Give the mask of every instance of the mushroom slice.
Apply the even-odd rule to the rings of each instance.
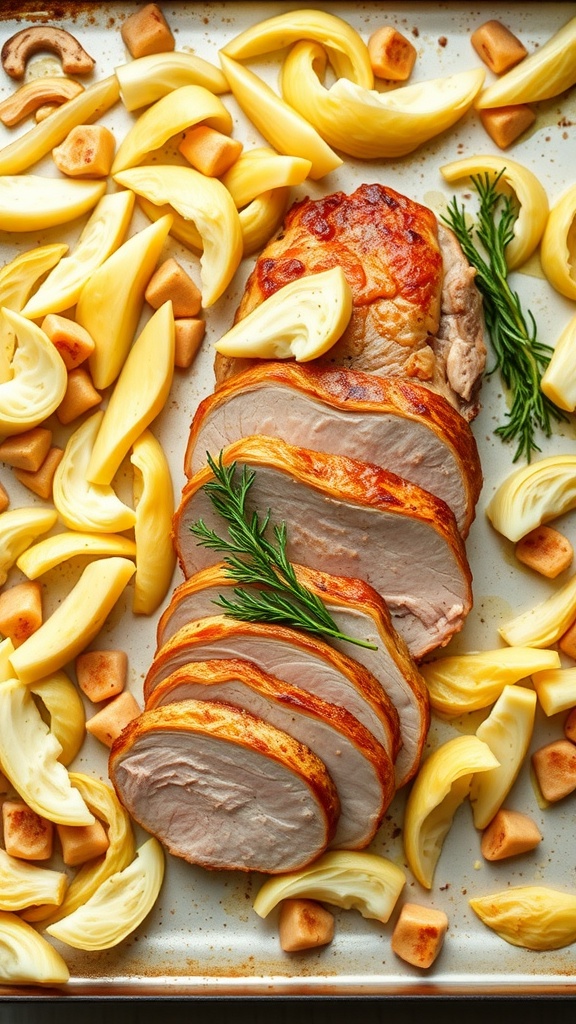
[[[45,104],[50,104],[57,106],[84,91],[84,86],[74,80],[61,77],[43,76],[27,83],[6,99],[0,105],[0,120],[10,128]]]
[[[61,954],[32,927],[15,914],[6,912],[0,912],[0,944],[2,948],[2,979],[4,984],[65,984],[69,979],[69,970]]]
[[[3,67],[7,74],[16,79],[24,78],[28,58],[40,51],[48,51],[57,54],[61,59],[63,71],[67,74],[87,74],[93,70],[95,62],[74,36],[66,30],[59,27],[48,25],[37,25],[22,29],[5,41],[0,54]]]

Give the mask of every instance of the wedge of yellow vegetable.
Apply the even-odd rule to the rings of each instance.
[[[388,921],[407,880],[404,871],[390,860],[372,853],[342,850],[325,853],[308,867],[293,873],[272,877],[263,884],[254,901],[253,910],[264,919],[281,900],[298,897],[320,900],[343,908],[358,910],[364,918],[378,920],[384,923]]]
[[[137,928],[151,910],[159,894],[164,875],[165,859],[161,844],[154,838],[150,838],[137,850],[136,857],[127,867],[106,879],[82,906],[57,922],[46,926],[47,933],[58,940],[78,949],[89,950],[99,950],[111,948],[121,942]]]
[[[548,648],[558,640],[576,618],[576,574],[562,587],[557,590],[546,600],[522,613],[497,630],[503,640],[510,645],[524,645],[539,648]]]
[[[530,647],[513,646],[506,648],[441,657],[419,667],[427,686],[431,706],[437,713],[449,717],[454,717],[487,707],[498,699],[504,688],[530,676],[535,672],[558,668],[560,664],[560,656],[556,650],[540,650]]]
[[[74,683],[64,671],[58,671],[46,677],[30,684],[30,690],[40,699],[46,710],[49,717],[50,730],[62,748],[58,760],[66,766],[72,763],[83,743],[86,735],[85,724],[86,719],[83,701]]]
[[[157,221],[163,216],[171,216],[172,223],[169,234],[199,255],[203,252],[203,240],[194,223],[190,220],[186,219],[168,204],[157,205],[143,196],[138,196],[138,204],[146,216],[152,221]]]
[[[413,785],[407,800],[404,822],[404,848],[409,867],[421,885],[428,889],[432,887],[436,866],[441,853],[443,842],[450,828],[456,810],[468,795],[474,774],[496,768],[498,761],[486,743],[472,735],[462,735],[449,740],[433,751],[423,763]]]
[[[283,49],[300,40],[314,40],[327,50],[336,75],[348,78],[366,88],[372,88],[374,80],[368,49],[359,33],[347,22],[332,13],[314,9],[304,9],[287,12],[258,22],[226,44],[222,52],[230,57],[241,60]]]
[[[84,570],[78,581],[56,609],[33,634],[16,649],[10,660],[16,676],[24,683],[32,683],[60,669],[74,658],[95,638],[135,571],[134,562],[118,556],[92,561]]]
[[[576,184],[567,189],[550,210],[542,238],[540,254],[542,270],[550,283],[560,294],[572,300],[576,299]]]
[[[132,168],[115,175],[116,181],[157,205],[169,204],[184,218],[194,223],[202,239],[203,250],[201,258],[202,306],[208,307],[214,304],[227,288],[238,268],[242,257],[242,235],[238,212],[230,194],[218,179],[207,177],[191,167],[182,167],[174,165],[152,165]]]
[[[144,292],[158,261],[172,223],[171,217],[165,216],[132,236],[115,251],[91,274],[81,291],[76,309],[76,321],[87,330],[95,343],[95,348],[89,359],[90,372],[96,389],[103,390],[115,381],[123,365],[137,328],[144,304]]]
[[[108,555],[118,555],[128,557],[136,557],[136,542],[130,538],[117,534],[107,534],[89,533],[72,530],[50,536],[28,548],[17,560],[17,567],[30,579],[35,579],[68,559],[85,556],[93,557]]]
[[[541,388],[545,395],[560,408],[573,413],[576,408],[576,315],[570,319],[557,340],[550,360],[541,379]]]
[[[473,898],[468,903],[483,923],[512,945],[540,951],[559,949],[576,941],[576,895],[544,886],[515,886],[487,896]]]
[[[8,326],[15,338],[15,348],[11,363],[11,377],[0,384],[0,435],[5,436],[18,434],[39,425],[55,411],[64,397],[68,380],[65,364],[52,342],[38,326],[15,311],[3,307],[0,317]]]
[[[477,829],[485,829],[505,800],[517,778],[528,752],[533,733],[537,698],[534,690],[518,686],[506,686],[488,716],[476,731],[477,737],[487,744],[499,763],[497,767],[473,776],[470,792],[474,823]]]
[[[43,984],[47,985],[64,984],[70,979],[69,969],[59,952],[30,925],[15,914],[0,911],[0,945],[2,949],[2,980],[4,984]]]
[[[86,224],[75,247],[44,280],[22,311],[24,316],[34,319],[53,313],[69,309],[76,304],[83,286],[91,275],[122,242],[128,228],[134,207],[134,195],[128,191],[103,195]]]
[[[71,221],[81,216],[94,207],[104,194],[107,185],[101,181],[75,180],[68,178],[51,178],[38,175],[0,175],[0,230],[13,233],[39,231]]]
[[[5,850],[0,848],[0,911],[18,911],[35,904],[44,903],[58,905],[62,903],[68,883],[67,875],[63,872],[41,867],[8,855]],[[0,974],[3,977],[3,968]]]
[[[135,529],[136,551],[136,571],[134,579],[133,611],[137,614],[150,615],[158,608],[169,590],[176,562],[176,557],[171,537],[174,511],[174,491],[169,465],[161,446],[150,430],[145,430],[134,442],[130,459],[134,469],[134,497],[136,516]]]
[[[109,485],[132,445],[143,431],[150,425],[163,408],[169,393],[173,377],[175,336],[172,302],[168,300],[154,313],[132,346],[106,408],[93,446],[87,471],[87,478],[90,483],[101,486]]]
[[[547,522],[576,507],[576,455],[554,455],[533,462],[512,472],[497,489],[486,509],[486,513],[495,530],[514,543],[541,524]]]
[[[7,308],[20,313],[38,280],[54,267],[68,250],[68,245],[63,243],[55,243],[30,250],[18,255],[0,269],[0,309]],[[9,380],[12,373],[11,364],[14,350],[15,332],[5,317],[0,317],[0,383]]]
[[[227,81],[220,68],[191,53],[175,51],[158,52],[130,60],[114,69],[119,83],[121,100],[129,112],[151,104],[172,91],[186,85],[198,85],[216,94],[226,93],[229,89]]]
[[[10,509],[0,514],[0,587],[6,582],[10,570],[18,558],[35,539],[42,534],[48,532],[55,524],[57,520],[57,514],[54,509],[34,506],[26,506],[14,509]]]
[[[72,825],[87,825],[94,823],[94,818],[79,792],[71,786],[68,772],[59,759],[62,748],[40,715],[28,686],[14,678],[0,683],[0,763],[2,770],[20,796],[36,813],[56,823]]]
[[[70,435],[53,481],[53,501],[62,521],[72,530],[97,534],[112,534],[132,528],[136,519],[134,510],[120,500],[112,486],[92,484],[86,476],[93,449],[104,415],[103,409],[91,415]],[[62,550],[62,545],[70,544],[60,535],[58,540],[55,536],[50,545],[55,552]],[[78,544],[82,544],[80,533]],[[30,557],[34,560],[34,551]]]
[[[327,352],[341,336],[349,323],[353,306],[351,289],[340,266],[329,270],[305,276],[289,283],[274,293],[231,328],[214,346],[219,353],[230,357],[267,358],[278,359],[293,358],[298,362],[310,361]]]
[[[328,89],[321,83],[326,67],[326,52],[315,43],[301,42],[292,49],[283,63],[281,79],[282,94],[285,100],[313,125],[329,146],[360,159],[394,158],[412,152],[424,143],[452,126],[469,110],[484,81],[484,70],[479,68],[438,79],[406,86],[384,93],[362,87],[342,77]]]
[[[576,667],[570,667],[547,670],[535,673],[532,680],[539,702],[545,714],[551,716],[569,710],[576,705]]]
[[[291,190],[287,187],[280,187],[260,194],[239,212],[243,242],[243,253],[245,257],[251,255],[261,249],[265,245],[280,226],[288,205]]]
[[[480,109],[530,103],[551,98],[558,95],[571,87],[576,81],[576,17],[573,17],[556,33],[535,51],[524,59],[515,67],[495,81],[480,94],[476,105]]]
[[[305,114],[300,113],[290,101],[282,98],[265,82],[253,72],[221,52],[220,59],[231,89],[240,107],[263,137],[278,153],[299,157],[311,162],[309,177],[317,181],[343,164],[342,158],[334,152]]]
[[[243,208],[263,192],[276,188],[296,186],[304,182],[311,169],[311,162],[303,158],[281,155],[266,147],[258,147],[252,150],[244,151],[227,172],[222,176],[221,181],[230,192],[238,209]]]
[[[172,91],[145,110],[127,133],[117,151],[112,167],[112,175],[139,164],[147,155],[163,146],[170,138],[183,132],[188,128],[201,122],[223,134],[230,135],[233,125],[232,118],[220,99],[210,91],[199,85],[186,85]]]

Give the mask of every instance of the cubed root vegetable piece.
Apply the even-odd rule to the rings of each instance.
[[[23,801],[17,800],[6,800],[2,806],[2,813],[5,851],[11,856],[24,860],[46,860],[52,857],[54,828],[52,822],[39,815]]]
[[[70,371],[65,395],[56,412],[59,421],[64,425],[71,423],[84,413],[100,404],[102,397],[94,386],[90,374],[86,368],[80,366]]]
[[[570,566],[573,559],[573,547],[567,538],[557,530],[547,525],[540,525],[528,533],[516,544],[515,553],[519,561],[548,578],[553,579]]]
[[[83,652],[77,657],[75,666],[78,685],[82,691],[92,702],[96,703],[116,696],[122,692],[126,684],[128,661],[126,652],[122,650],[94,650]]]
[[[555,802],[564,798],[576,789],[576,745],[565,739],[560,739],[552,742],[536,750],[532,756],[532,766],[543,797],[549,802]]]
[[[286,952],[293,952],[328,944],[332,941],[334,934],[334,916],[317,902],[309,899],[296,898],[284,900],[280,906],[279,919],[279,936],[282,949]]]
[[[15,648],[22,643],[39,628],[43,620],[41,587],[37,582],[27,581],[16,585],[0,593],[0,633],[9,638]]]
[[[180,264],[172,256],[161,264],[151,278],[145,291],[145,299],[156,311],[169,299],[172,303],[174,317],[195,317],[201,307],[201,293],[193,280]]]
[[[0,461],[15,468],[21,469],[31,472],[35,472],[39,469],[47,455],[52,442],[52,433],[50,429],[39,426],[22,433],[10,436],[0,443]]]
[[[62,458],[64,453],[62,449],[56,446],[51,448],[40,468],[35,472],[30,472],[22,470],[14,470],[14,476],[25,486],[40,497],[46,500],[51,499],[52,493],[54,476]]]
[[[2,484],[0,484],[0,514],[7,510],[9,506],[9,496]]]
[[[205,334],[206,326],[204,320],[197,318],[180,318],[175,321],[175,366],[181,369],[186,369],[190,367],[198,352]]]
[[[564,733],[566,738],[570,741],[576,744],[576,706],[568,714],[564,723]]]
[[[392,934],[391,945],[393,952],[402,959],[416,967],[429,968],[440,953],[448,926],[448,918],[442,910],[411,903],[405,903],[402,908]]]
[[[79,324],[68,318],[58,314],[48,314],[42,322],[41,328],[57,349],[68,371],[73,370],[91,355],[95,347],[95,343],[87,330]]]
[[[113,742],[130,722],[140,715],[141,711],[133,695],[127,689],[107,704],[91,718],[86,721],[86,727],[87,731],[106,746],[111,747]]]
[[[109,841],[108,836],[101,822],[97,818],[92,825],[81,826],[57,825],[56,827],[59,840],[61,845],[63,861],[68,866],[77,866],[102,855],[109,848]]]
[[[159,7],[155,3],[150,3],[127,18],[121,29],[121,36],[126,47],[133,59],[151,54],[175,50],[175,40],[168,24]]]
[[[74,178],[79,177],[102,178],[109,174],[113,163],[115,148],[115,139],[113,133],[103,125],[78,125],[73,128],[63,142],[52,150],[52,155],[55,165],[61,173]]]
[[[371,35],[368,41],[368,52],[373,73],[376,77],[392,81],[404,81],[409,78],[415,64],[417,52],[412,43],[401,33],[392,26],[382,26]]]
[[[527,56],[527,50],[519,39],[503,24],[499,20],[492,19],[479,26],[471,35],[470,40],[472,45],[481,59],[489,68],[493,72],[499,75],[507,72]]]
[[[533,850],[542,841],[542,836],[536,824],[529,816],[517,811],[501,808],[494,817],[483,833],[481,843],[481,853],[486,860],[493,861],[498,861]]]
[[[243,149],[242,143],[207,125],[201,124],[187,130],[178,148],[181,153],[191,165],[205,175],[219,177],[225,173],[239,157]]]
[[[576,620],[566,631],[559,640],[558,645],[561,651],[566,655],[576,660]]]
[[[527,104],[520,104],[490,109],[484,109],[479,112],[482,125],[487,133],[500,149],[506,149],[515,141],[530,127],[534,124],[536,117],[534,110]]]

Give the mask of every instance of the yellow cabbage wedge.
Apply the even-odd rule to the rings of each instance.
[[[480,109],[530,103],[551,98],[558,95],[571,87],[576,81],[576,16],[569,21],[545,43],[524,59],[519,64],[490,85],[480,94],[476,106]]]
[[[328,89],[322,83],[327,63],[326,53],[317,43],[300,42],[289,52],[282,66],[281,89],[284,100],[308,120],[331,147],[359,159],[394,158],[408,154],[453,125],[469,110],[484,80],[485,71],[479,68],[438,79],[401,87],[388,92],[380,92],[362,87],[344,78],[340,78]]]
[[[186,85],[174,90],[160,99],[141,114],[126,135],[118,149],[111,170],[112,175],[139,164],[147,155],[160,148],[172,137],[180,134],[190,127],[202,123],[226,135],[231,133],[233,125],[232,117],[218,97],[204,87],[196,85]]]
[[[543,235],[548,217],[549,204],[546,192],[536,175],[526,167],[506,157],[481,154],[455,161],[440,168],[442,176],[449,183],[472,176],[488,174],[494,178],[499,175],[498,190],[512,192],[516,198],[518,206],[518,214],[514,223],[512,239],[506,247],[506,258],[509,269],[513,269],[522,265],[535,251]]]
[[[118,555],[128,557],[136,557],[136,544],[134,540],[119,534],[99,534],[72,530],[56,534],[32,545],[18,558],[16,564],[19,570],[30,579],[36,579],[63,562],[70,559],[84,556],[93,557],[109,555]]]
[[[169,590],[176,562],[176,557],[171,538],[174,509],[174,489],[169,466],[163,448],[148,428],[134,442],[130,459],[134,469],[134,499],[136,515],[135,529],[136,551],[136,570],[134,581],[133,611],[137,614],[150,615],[158,608]]]
[[[55,178],[31,175],[0,175],[0,230],[14,233],[39,231],[69,222],[81,216],[93,208],[102,197],[106,188],[106,183],[102,181],[80,180],[62,177]]]
[[[568,710],[576,706],[576,667],[570,667],[542,671],[534,674],[532,679],[539,703],[545,714],[549,717]]]
[[[99,391],[109,387],[116,379],[125,361],[143,310],[145,289],[153,273],[172,224],[171,217],[166,216],[133,235],[109,256],[100,267],[93,271],[80,292],[75,317],[78,323],[86,329],[96,344],[89,360],[89,368],[95,386]]]
[[[427,686],[431,705],[435,712],[447,717],[454,717],[487,707],[497,700],[504,688],[530,676],[534,673],[559,668],[561,658],[556,650],[538,650],[532,647],[513,646],[506,648],[441,657],[419,667]]]
[[[78,581],[55,610],[32,635],[17,648],[10,659],[15,674],[22,683],[31,684],[59,670],[74,658],[95,638],[135,571],[135,565],[131,560],[119,557],[94,560],[86,566]]]
[[[541,524],[551,520],[576,507],[576,455],[554,455],[535,461],[512,472],[497,489],[486,509],[486,513],[494,529],[514,543]]]
[[[0,848],[0,911],[19,911],[30,906],[42,903],[57,905],[62,904],[68,883],[68,879],[65,873],[31,864],[7,854],[5,850]],[[4,971],[0,969],[0,976]]]
[[[222,176],[221,181],[230,192],[238,209],[245,207],[263,192],[282,187],[296,186],[304,182],[311,168],[311,162],[302,158],[281,155],[266,147],[258,147],[246,151],[237,159],[229,170]]]
[[[563,587],[559,588],[546,600],[520,614],[504,625],[498,631],[503,640],[511,646],[522,645],[538,648],[547,648],[556,643],[576,618],[576,574]]]
[[[556,343],[550,360],[541,380],[541,388],[545,395],[560,408],[573,413],[576,409],[576,316],[573,316],[561,333]]]
[[[70,776],[71,783],[79,792],[94,816],[104,823],[108,836],[109,846],[103,855],[80,866],[71,879],[63,901],[56,909],[51,905],[41,904],[24,911],[22,915],[27,921],[41,921],[47,924],[69,915],[88,900],[106,879],[131,863],[135,854],[135,843],[130,817],[119,802],[111,786],[98,779],[72,772]]]
[[[123,240],[128,228],[133,211],[135,196],[127,191],[103,195],[89,218],[75,247],[48,275],[35,293],[28,301],[22,311],[23,315],[33,320],[50,313],[56,313],[70,308],[76,304],[83,286],[94,271],[116,250]]]
[[[175,336],[174,320],[171,301],[166,301],[151,317],[132,346],[106,407],[93,446],[86,474],[88,482],[97,486],[109,486],[123,460],[138,437],[153,421],[162,410],[170,391],[174,370]]]
[[[213,345],[219,353],[229,357],[282,359],[293,358],[298,362],[305,362],[316,358],[328,351],[342,335],[350,320],[353,305],[351,289],[341,267],[334,267],[329,270],[305,276],[284,286],[270,296],[236,324]]]
[[[386,924],[392,914],[406,881],[405,872],[391,861],[378,855],[362,851],[338,851],[326,852],[308,867],[293,873],[272,877],[262,885],[253,903],[253,910],[264,919],[280,901],[290,898],[303,897],[329,903],[347,910],[351,909],[358,910],[364,918],[378,920]]]
[[[155,222],[164,216],[170,216],[172,221],[169,234],[185,245],[199,256],[203,250],[203,240],[194,223],[190,220],[186,219],[168,204],[157,205],[143,196],[138,196],[138,204],[144,213],[150,220]]]
[[[282,98],[265,82],[253,72],[221,52],[220,59],[231,89],[240,107],[266,141],[280,154],[299,157],[311,162],[309,177],[313,180],[318,180],[342,165],[343,161],[332,149],[309,119],[297,110],[294,105]]]
[[[10,509],[0,514],[0,587],[7,581],[9,571],[16,562],[18,558],[38,536],[49,531],[55,524],[57,520],[57,514],[54,509],[34,506],[25,506],[17,509]]]
[[[2,983],[7,984],[41,984],[50,985],[66,983],[70,978],[69,970],[60,953],[29,924],[24,921],[16,914],[0,911],[0,947],[2,951]]]
[[[474,774],[498,767],[498,761],[486,743],[472,735],[462,735],[449,740],[433,751],[423,763],[413,785],[407,800],[404,822],[404,848],[409,867],[420,884],[427,889],[432,888],[435,871],[442,849],[442,845],[451,826],[455,812],[469,794]]]
[[[39,425],[56,410],[63,398],[67,387],[68,377],[65,365],[56,348],[40,327],[13,310],[3,308],[0,314],[0,320],[5,321],[15,337],[15,348],[11,362],[11,377],[0,384],[0,436],[18,434]]]
[[[77,825],[89,825],[94,823],[94,819],[80,793],[72,787],[67,769],[59,760],[62,750],[61,746],[40,715],[28,686],[15,679],[0,682],[0,764],[3,772],[23,800],[39,815],[58,824]]]
[[[542,269],[549,283],[562,295],[572,300],[576,299],[576,184],[569,188],[551,208],[547,220],[541,242],[540,256]]]
[[[237,60],[241,60],[283,49],[300,40],[314,40],[327,50],[332,65],[337,75],[348,78],[365,88],[372,88],[374,80],[368,48],[361,37],[349,23],[330,13],[312,9],[302,9],[281,14],[257,23],[226,44],[221,52]]]
[[[476,731],[477,737],[487,744],[499,763],[497,767],[473,776],[470,793],[474,824],[479,829],[485,829],[504,802],[518,776],[528,752],[533,733],[537,700],[536,692],[525,687],[515,686],[506,686],[488,716]]]
[[[57,671],[51,675],[30,684],[30,689],[40,700],[48,713],[50,730],[62,748],[58,760],[65,766],[70,765],[78,753],[85,739],[85,711],[82,699],[74,683],[64,671]]]
[[[245,258],[260,250],[265,245],[280,226],[288,206],[290,195],[290,187],[280,187],[272,189],[257,196],[245,207],[239,211],[243,242],[243,254]]]
[[[472,909],[483,923],[511,945],[542,951],[558,949],[576,942],[576,895],[542,886],[515,886],[487,896],[473,898],[469,902]]]
[[[120,98],[126,109],[132,111],[148,106],[174,90],[186,85],[199,85],[215,94],[222,94],[229,91],[228,83],[220,68],[191,53],[175,51],[167,51],[146,55],[132,60],[115,68],[115,72],[120,88]]]
[[[57,468],[53,483],[53,502],[61,519],[70,530],[82,533],[112,534],[133,528],[135,521],[135,511],[120,500],[112,486],[92,484],[86,476],[93,449],[104,415],[104,410],[99,410],[86,419],[70,436],[64,450],[64,454]],[[66,541],[55,537],[51,542],[57,552]],[[32,550],[31,559],[35,558]]]
[[[116,76],[112,75],[89,86],[77,96],[65,102],[46,119],[38,123],[34,127],[0,150],[0,175],[18,175],[40,160],[64,140],[73,127],[94,121],[113,106],[119,98],[119,86]],[[40,211],[44,204],[38,203],[38,192],[36,197],[35,205]]]
[[[85,950],[103,950],[117,945],[135,930],[149,913],[157,899],[163,881],[165,861],[162,845],[154,838],[150,838],[137,850],[135,859],[126,867],[107,878],[84,903],[71,913],[45,928],[50,936],[75,948]]]
[[[202,289],[202,305],[206,308],[213,305],[226,290],[238,268],[243,254],[242,234],[238,212],[229,192],[218,179],[205,176],[193,168],[173,165],[144,165],[115,174],[117,182],[158,206],[168,204],[187,221],[193,222],[202,239],[202,255],[200,261]]]
[[[20,254],[0,269],[0,309],[7,308],[17,312],[22,312],[31,292],[39,279],[54,267],[68,250],[68,244],[56,243],[39,247]],[[12,374],[11,362],[14,350],[15,332],[5,317],[0,317],[0,383],[9,380]]]

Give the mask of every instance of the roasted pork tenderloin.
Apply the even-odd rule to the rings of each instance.
[[[187,700],[143,712],[125,728],[110,750],[109,775],[121,802],[136,822],[162,842],[171,854],[208,869],[258,871],[273,874],[302,869],[324,852],[333,839],[340,812],[337,790],[323,762],[310,749],[286,733],[236,707],[216,702]]]
[[[409,653],[403,640],[393,627],[388,610],[380,595],[361,580],[337,577],[301,566],[294,566],[298,580],[323,601],[342,634],[363,640],[372,647],[362,647],[337,638],[331,638],[331,646],[360,663],[378,680],[398,713],[401,743],[395,764],[396,787],[400,788],[410,781],[418,769],[430,721],[430,710],[426,684]],[[235,585],[222,562],[195,574],[176,587],[166,608],[160,618],[157,630],[157,644],[160,648],[175,633],[191,621],[214,615],[220,611],[217,603],[222,595],[229,596]]]
[[[453,513],[443,501],[404,479],[369,463],[290,445],[279,439],[257,436],[236,441],[219,453],[224,465],[236,464],[256,473],[249,497],[249,507],[263,512],[273,508],[275,520],[289,523],[287,553],[290,561],[339,576],[358,578],[368,582],[386,601],[396,630],[402,635],[412,656],[417,660],[436,647],[444,645],[461,629],[472,603],[471,574],[464,545]],[[208,465],[186,483],[173,525],[175,549],[184,575],[189,576],[219,561],[215,551],[199,545],[189,526],[200,519],[217,534],[222,527],[203,488],[213,475]]]
[[[153,692],[147,706],[151,708],[191,699],[222,702],[245,710],[294,737],[320,757],[336,787],[340,804],[340,814],[331,848],[364,849],[372,840],[395,793],[394,770],[388,754],[369,731],[345,709],[322,700],[313,694],[270,676],[248,661],[230,660],[213,660],[187,664],[166,678]]]

